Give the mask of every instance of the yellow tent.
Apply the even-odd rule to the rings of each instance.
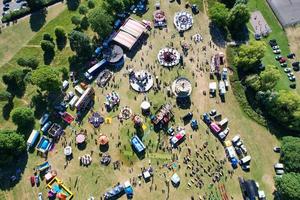
[[[111,124],[112,122],[112,118],[108,117],[106,118],[105,119],[105,123],[107,124]]]

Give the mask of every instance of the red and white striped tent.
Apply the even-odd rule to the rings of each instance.
[[[130,50],[138,40],[142,34],[146,31],[146,27],[140,22],[131,18],[129,18],[120,28],[116,35],[114,36],[113,40],[118,43],[124,46]]]

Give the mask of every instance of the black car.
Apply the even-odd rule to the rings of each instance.
[[[287,58],[292,59],[296,56],[295,53],[291,53],[287,55]]]
[[[11,2],[11,0],[3,0],[3,4],[5,4]]]
[[[199,9],[197,5],[195,4],[194,3],[191,7],[191,9],[193,13],[194,14],[198,14],[199,13]]]
[[[292,65],[294,67],[299,67],[300,66],[300,62],[293,62]]]
[[[190,112],[188,113],[184,116],[183,116],[182,120],[185,122],[187,122],[191,120],[193,116],[193,114],[194,113]]]
[[[273,46],[271,47],[276,46],[277,46],[277,41],[275,39],[271,39],[269,42],[270,46]]]

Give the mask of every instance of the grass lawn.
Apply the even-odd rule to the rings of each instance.
[[[148,183],[141,180],[141,184],[134,187],[134,199],[190,199],[191,195],[195,197],[212,194],[212,199],[221,199],[216,184],[210,185],[213,179],[204,173],[203,168],[209,168],[214,169],[216,165],[203,158],[205,153],[211,155],[213,150],[217,160],[223,160],[225,156],[224,150],[220,142],[210,133],[206,133],[207,127],[201,120],[201,115],[215,107],[223,116],[229,118],[230,133],[228,139],[232,138],[236,134],[240,134],[252,158],[250,173],[245,173],[239,167],[231,178],[226,171],[231,168],[228,162],[224,165],[222,183],[226,185],[227,194],[237,200],[242,199],[238,181],[239,176],[255,179],[266,193],[268,199],[271,199],[274,188],[273,177],[274,173],[272,166],[278,159],[278,155],[272,152],[273,146],[278,145],[277,139],[266,128],[259,125],[247,117],[241,109],[230,88],[226,95],[226,103],[220,103],[219,97],[213,98],[203,95],[203,90],[208,93],[209,75],[209,66],[205,64],[205,60],[210,58],[215,53],[226,49],[207,48],[207,52],[201,51],[203,45],[207,46],[211,39],[208,26],[209,21],[207,16],[202,13],[194,17],[194,26],[181,38],[173,26],[173,17],[175,12],[184,9],[184,1],[180,6],[175,2],[171,4],[167,1],[161,1],[161,8],[167,13],[168,30],[152,30],[147,41],[132,59],[126,59],[124,68],[114,74],[114,81],[110,81],[109,85],[104,88],[99,88],[93,83],[96,93],[94,109],[105,117],[113,117],[111,124],[103,124],[99,129],[95,129],[86,121],[90,114],[85,117],[81,126],[74,123],[65,129],[65,134],[55,146],[53,150],[49,152],[48,159],[54,169],[58,171],[58,176],[75,195],[74,199],[86,199],[91,195],[97,198],[116,183],[137,177],[141,172],[141,167],[148,167],[150,162],[155,170],[154,180]],[[152,104],[151,111],[155,112],[161,104],[168,102],[174,106],[173,110],[175,118],[171,126],[185,126],[187,133],[186,140],[180,145],[181,151],[176,150],[168,151],[169,137],[162,132],[154,132],[148,118],[143,118],[147,127],[143,134],[143,141],[147,148],[146,157],[141,160],[133,153],[129,142],[130,138],[135,131],[132,120],[128,120],[121,123],[114,117],[119,113],[120,108],[113,112],[107,113],[104,107],[105,95],[113,90],[118,92],[121,98],[120,107],[129,106],[135,114],[140,114],[140,104],[146,96]],[[10,200],[17,199],[21,196],[25,199],[35,199],[40,191],[45,197],[47,193],[44,180],[39,187],[30,187],[29,177],[33,175],[33,167],[46,160],[37,156],[35,152],[29,154],[26,167],[19,182],[12,188],[0,191],[0,197]],[[152,90],[146,94],[138,94],[129,88],[126,66],[132,66],[134,70],[145,69],[158,76],[164,88],[156,93]],[[191,80],[193,88],[190,108],[181,110],[176,104],[175,98],[169,98],[166,94],[166,89],[177,76],[185,76]],[[184,58],[185,66],[171,69],[164,68],[156,63],[157,53],[163,47],[172,45],[182,53],[180,43],[187,43],[191,45],[188,57]],[[31,45],[38,45],[43,32],[50,31],[57,25],[68,27],[67,22],[59,18],[66,19],[71,16],[69,12],[64,12],[42,29],[32,40],[27,47],[23,48],[0,72],[2,73],[11,66],[15,65],[16,59],[22,55],[33,55],[42,60],[42,53],[40,49]],[[107,168],[99,164],[100,157],[99,146],[95,144],[95,139],[101,134],[106,134],[110,139],[108,152],[112,157],[112,161],[119,160],[122,164],[120,170],[114,170],[111,163]],[[188,183],[194,182],[194,177],[190,176],[191,172],[183,162],[188,153],[188,148],[191,148],[191,159],[194,165],[196,159],[203,165],[198,173],[205,185],[201,188],[197,187],[193,184],[189,188]],[[71,129],[77,130],[86,129],[88,133],[86,147],[82,151],[75,146],[75,137]],[[192,131],[189,124],[184,125],[180,118],[189,111],[193,111],[194,116],[199,122],[199,130]],[[67,65],[67,57],[73,53],[66,47],[63,51],[57,52],[51,66]],[[15,98],[15,105],[27,104],[35,91],[34,87],[28,86],[25,94],[22,99]],[[63,154],[63,148],[67,142],[72,146],[74,159],[65,167],[65,158]],[[166,182],[175,171],[182,178],[179,188],[168,187]],[[92,154],[93,162],[91,166],[87,167],[79,166],[78,157],[87,153]],[[204,39],[203,43],[196,44],[189,38],[196,33],[201,33]],[[151,20],[155,2],[150,1],[149,10],[143,18]],[[172,157],[179,157],[175,161],[176,167],[172,170],[167,169],[163,164],[174,164]],[[11,122],[0,118],[0,126],[12,127]],[[206,141],[210,145],[204,150],[198,150]],[[195,156],[195,151],[199,151],[202,158],[200,159]],[[2,188],[6,181],[6,176],[1,183]],[[17,166],[25,163],[16,163]],[[126,199],[125,195],[121,199]],[[117,146],[120,141],[121,145]],[[171,38],[173,34],[175,38]]]
[[[0,66],[1,66],[7,62],[29,41],[39,32],[33,31],[31,27],[29,22],[30,20],[30,16],[20,20],[15,24],[3,29],[1,34],[0,37],[1,37],[0,44]],[[62,11],[66,9],[66,6],[63,4],[58,4],[49,8],[48,11],[45,24],[46,24],[50,21],[58,16]]]
[[[262,40],[266,43],[267,49],[265,56],[263,60],[264,64],[267,65],[274,65],[279,68],[282,74],[282,78],[279,81],[276,87],[277,90],[285,89],[289,90],[289,86],[291,83],[288,79],[282,68],[280,67],[279,63],[275,60],[275,56],[272,51],[271,47],[269,45],[268,41],[271,39],[276,39],[278,44],[279,45],[282,52],[281,55],[285,57],[286,57],[289,52],[290,54],[289,43],[285,30],[281,28],[281,26],[276,17],[269,6],[266,0],[249,0],[248,2],[248,6],[251,11],[259,10],[272,30],[271,34],[265,39]],[[253,41],[254,39],[253,34],[253,29],[250,23],[249,23],[248,27],[249,27],[252,32],[251,34],[250,32],[251,38]],[[296,91],[300,94],[300,88],[298,87],[297,87]],[[297,85],[299,85],[300,84],[300,80],[298,78],[297,80]]]

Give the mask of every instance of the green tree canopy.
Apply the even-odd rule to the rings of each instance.
[[[18,127],[18,129],[25,129],[33,127],[34,123],[35,123],[34,114],[33,110],[27,107],[18,107],[12,110],[12,120]]]
[[[108,13],[114,15],[112,14],[120,13],[124,12],[125,8],[125,5],[123,0],[104,0],[104,7],[105,9]]]
[[[80,25],[81,21],[81,20],[80,16],[75,15],[73,16],[72,16],[71,20],[72,24],[74,24],[76,26]]]
[[[271,98],[266,98],[267,100],[266,105],[268,113],[284,126],[288,128],[293,130],[300,131],[300,96],[297,94],[291,91],[282,90],[277,93]]]
[[[222,3],[216,2],[209,10],[209,16],[212,22],[216,24],[220,27],[225,27],[227,24],[227,18],[229,14],[229,9]]]
[[[66,34],[64,28],[60,26],[57,26],[55,29],[55,35],[57,39],[58,40],[62,40],[66,38]]]
[[[279,177],[275,179],[275,184],[277,192],[279,195],[281,200],[300,200],[300,174],[298,173],[285,173],[281,178]]]
[[[268,90],[274,88],[281,76],[280,71],[274,66],[270,65],[268,66],[267,66],[265,70],[260,74],[261,86],[261,90],[266,91],[264,90]]]
[[[222,0],[220,1],[228,7],[228,8],[232,8],[235,4],[237,0]]]
[[[109,34],[112,30],[112,26],[113,20],[112,16],[106,13],[101,7],[96,7],[98,8],[95,8],[89,12],[88,17],[92,30],[97,33],[101,40],[102,39],[103,39],[109,35]]]
[[[245,4],[239,4],[235,6],[230,10],[230,11],[227,19],[229,27],[230,30],[236,33],[243,29],[248,21],[250,20],[250,14],[249,10]]]
[[[87,4],[89,9],[93,9],[95,6],[95,4],[93,0],[88,0],[88,4]]]
[[[239,49],[237,57],[236,55],[234,61],[236,65],[245,71],[249,71],[257,68],[257,66],[260,61],[264,56],[266,48],[263,42],[257,41],[253,41],[255,42],[250,42],[249,46],[245,44],[240,46]]]
[[[79,8],[79,13],[82,15],[86,15],[88,12],[88,8],[84,5],[80,5]]]
[[[38,67],[39,63],[38,59],[34,57],[29,57],[31,58],[19,58],[17,61],[18,65],[25,67],[28,67],[32,69],[36,69]]]
[[[42,7],[43,7],[43,5],[47,2],[44,0],[27,0],[28,6],[30,8],[34,10],[38,9]]]
[[[48,40],[42,40],[41,42],[41,46],[42,50],[46,53],[53,53],[54,51],[55,46],[54,43]]]
[[[14,158],[20,156],[26,149],[26,143],[23,136],[19,134],[14,131],[8,130],[0,130],[0,153],[1,157],[0,161],[0,165],[5,164],[12,162]]]
[[[81,32],[73,30],[69,35],[70,46],[72,50],[76,52],[77,56],[81,57],[86,58],[90,57],[92,53],[92,49],[91,42],[90,38],[85,34]]]
[[[282,142],[281,149],[282,153],[281,154],[280,161],[285,164],[285,169],[290,172],[300,172],[300,139],[299,137],[285,136],[287,137],[283,137]]]
[[[52,92],[59,91],[60,89],[61,83],[59,71],[53,68],[45,66],[43,66],[36,69],[36,70],[32,72],[31,77],[30,79],[33,84],[38,86],[42,91]]]
[[[3,82],[8,85],[10,86],[19,87],[24,86],[25,84],[24,79],[26,75],[25,71],[22,69],[17,69],[12,71],[11,71],[3,75]]]

